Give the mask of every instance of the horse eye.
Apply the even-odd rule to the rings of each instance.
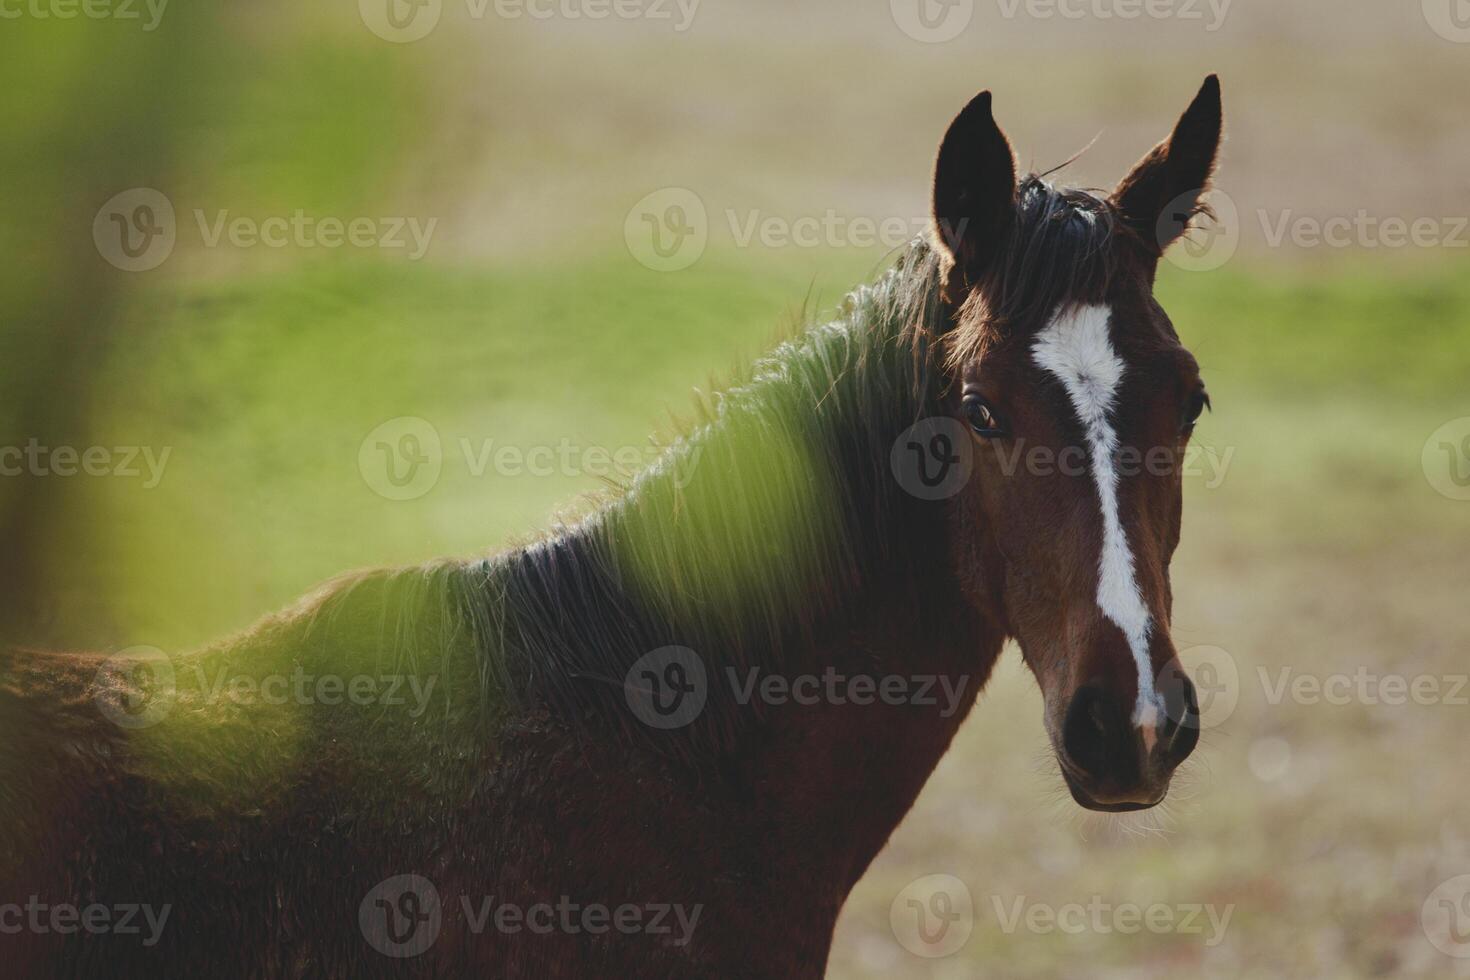
[[[1208,395],[1203,388],[1195,391],[1187,401],[1182,415],[1181,426],[1184,432],[1190,432],[1205,409],[1210,407],[1210,400]]]
[[[966,394],[963,403],[964,414],[970,426],[977,434],[988,438],[1004,435],[1004,429],[997,414],[983,398],[976,394]]]

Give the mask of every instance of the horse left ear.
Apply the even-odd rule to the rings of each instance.
[[[1194,100],[1181,117],[1170,137],[1153,148],[1120,183],[1112,195],[1112,200],[1127,224],[1159,255],[1188,229],[1190,219],[1201,210],[1201,198],[1209,188],[1216,162],[1222,129],[1222,111],[1219,80],[1212,73],[1205,80]]]
[[[976,96],[954,117],[941,142],[936,159],[933,183],[931,239],[946,259],[943,293],[950,302],[959,304],[983,277],[996,256],[1015,212],[1016,176],[1014,156],[1009,143],[992,116],[992,95],[987,89]]]

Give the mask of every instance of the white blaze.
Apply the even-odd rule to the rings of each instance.
[[[1050,324],[1038,334],[1031,350],[1036,363],[1063,383],[1083,428],[1102,513],[1103,537],[1096,602],[1106,617],[1123,631],[1138,670],[1138,696],[1132,720],[1136,726],[1155,725],[1160,704],[1154,685],[1148,642],[1151,622],[1137,583],[1133,558],[1118,512],[1118,476],[1114,462],[1119,440],[1109,420],[1125,366],[1112,347],[1109,334],[1110,308],[1100,305],[1072,305],[1059,310]]]

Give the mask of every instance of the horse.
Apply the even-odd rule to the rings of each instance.
[[[692,416],[627,488],[531,543],[485,556],[348,574],[238,636],[183,654],[135,648],[108,656],[7,649],[0,662],[0,948],[12,974],[33,977],[820,977],[844,900],[914,802],[1011,637],[1041,689],[1045,727],[1067,789],[1082,808],[1118,812],[1156,805],[1199,738],[1197,699],[1170,640],[1170,563],[1181,533],[1182,456],[1208,399],[1197,365],[1152,293],[1161,254],[1204,208],[1223,124],[1219,82],[1210,75],[1175,127],[1109,194],[1058,188],[1041,175],[1020,176],[986,90],[955,115],[937,150],[930,228],[824,322],[801,329],[697,404]]]

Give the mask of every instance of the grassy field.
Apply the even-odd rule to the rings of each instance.
[[[1117,822],[1081,816],[1050,769],[1035,688],[1012,652],[919,805],[853,897],[839,931],[832,976],[966,976],[998,962],[1008,977],[1166,977],[1186,967],[1214,976],[1446,976],[1452,964],[1424,942],[1417,911],[1431,888],[1467,860],[1461,791],[1435,761],[1463,732],[1465,708],[1271,703],[1279,672],[1451,676],[1463,670],[1462,603],[1466,507],[1434,494],[1419,468],[1422,441],[1456,412],[1456,380],[1466,369],[1466,281],[1448,265],[1425,274],[1293,281],[1269,273],[1167,274],[1160,291],[1186,340],[1199,353],[1217,405],[1197,437],[1230,466],[1189,480],[1185,542],[1176,564],[1177,642],[1226,651],[1235,670],[1233,714],[1211,730],[1165,813]],[[361,261],[136,295],[118,331],[122,341],[96,387],[90,442],[172,447],[164,479],[71,481],[51,574],[60,643],[109,648],[143,643],[176,650],[245,624],[343,568],[481,551],[535,531],[602,481],[574,469],[542,476],[474,471],[458,445],[642,447],[665,413],[687,404],[687,389],[764,346],[811,292],[835,298],[840,282],[871,269],[873,257],[838,256],[816,287],[768,258],[712,254],[683,274],[649,273],[625,254],[559,269],[451,270]],[[1091,900],[1236,907],[1218,946],[1199,934],[1005,933],[997,910],[1019,899],[1054,907]],[[957,956],[930,962],[905,953],[888,926],[889,903],[912,878],[941,871],[965,880],[976,900],[976,932]],[[383,420],[406,415],[430,419],[445,444],[445,470],[434,490],[412,501],[384,500],[358,470],[359,444]],[[1371,329],[1412,295],[1419,346]]]
[[[775,258],[733,252],[709,255],[677,275],[650,272],[625,253],[563,267],[460,269],[361,260],[135,294],[118,324],[107,369],[93,385],[88,444],[170,448],[163,480],[77,480],[58,487],[75,519],[64,530],[74,546],[56,548],[56,592],[84,605],[57,610],[67,644],[98,645],[129,636],[173,648],[241,623],[345,567],[478,551],[546,526],[558,509],[606,483],[574,466],[539,476],[478,465],[486,446],[646,447],[663,422],[688,407],[690,388],[714,384],[805,315],[802,306],[827,307],[884,261],[881,255],[836,256],[816,278],[800,277]],[[1454,265],[1415,275],[1358,274],[1306,281],[1242,270],[1205,275],[1166,269],[1159,294],[1201,362],[1217,407],[1198,435],[1217,466],[1191,478],[1191,510],[1205,535],[1273,542],[1284,549],[1327,542],[1357,549],[1398,546],[1407,535],[1434,534],[1463,511],[1432,492],[1420,471],[1420,448],[1430,432],[1452,417],[1470,346],[1470,283]],[[438,486],[414,501],[385,500],[365,482],[358,466],[358,447],[378,423],[402,416],[426,418],[440,433],[446,462]],[[1397,315],[1413,325],[1393,334],[1376,327]]]
[[[595,447],[644,455],[650,435],[703,388],[884,265],[884,250],[847,242],[739,247],[733,230],[752,216],[921,216],[932,149],[947,116],[982,84],[992,85],[1024,162],[1058,163],[1106,126],[1106,138],[1068,174],[1081,184],[1107,183],[1162,133],[1209,67],[1224,70],[1231,137],[1220,181],[1246,214],[1239,256],[1213,273],[1163,267],[1158,295],[1201,362],[1216,406],[1196,437],[1228,466],[1188,480],[1184,543],[1175,564],[1176,642],[1215,682],[1212,724],[1165,810],[1126,820],[1085,817],[1064,795],[1041,732],[1039,696],[1013,649],[915,809],[853,895],[839,926],[831,977],[1313,978],[1470,976],[1470,962],[1437,951],[1421,925],[1421,908],[1440,882],[1470,872],[1470,827],[1457,757],[1470,707],[1357,695],[1340,704],[1279,694],[1282,676],[1456,679],[1465,675],[1464,593],[1470,505],[1435,492],[1420,459],[1432,432],[1470,411],[1470,280],[1462,251],[1267,248],[1255,213],[1463,214],[1465,53],[1399,10],[1344,17],[1315,2],[1235,13],[1215,36],[1168,25],[1002,23],[982,13],[969,39],[930,48],[896,35],[885,11],[708,8],[679,46],[644,24],[459,23],[409,47],[379,43],[350,14],[266,4],[259,18],[205,6],[156,39],[75,34],[60,24],[19,23],[0,76],[52,100],[12,100],[4,110],[14,171],[3,238],[20,257],[0,274],[7,424],[33,386],[68,392],[61,422],[17,431],[44,443],[168,450],[159,478],[55,479],[47,484],[39,609],[18,640],[52,647],[184,649],[240,627],[344,569],[485,551],[533,534],[606,483],[584,463],[516,475],[476,465],[486,448]],[[299,209],[316,216],[439,219],[424,262],[366,249],[207,247],[197,215],[287,216]],[[99,204],[120,188],[163,187],[178,213],[178,247],[158,271],[129,276],[101,263],[86,233]],[[623,244],[624,217],[642,196],[668,186],[693,188],[710,212],[709,248],[689,269],[662,274],[640,264]],[[908,952],[890,927],[890,907],[909,882],[932,873],[960,878],[974,899],[973,934],[954,955],[931,961]],[[409,415],[429,422],[445,449],[438,483],[414,500],[386,500],[358,466],[363,442],[380,423]],[[1125,932],[1111,919],[1076,930],[1010,924],[1014,908],[1209,906],[1228,922]],[[42,340],[75,327],[64,372],[40,372]]]

